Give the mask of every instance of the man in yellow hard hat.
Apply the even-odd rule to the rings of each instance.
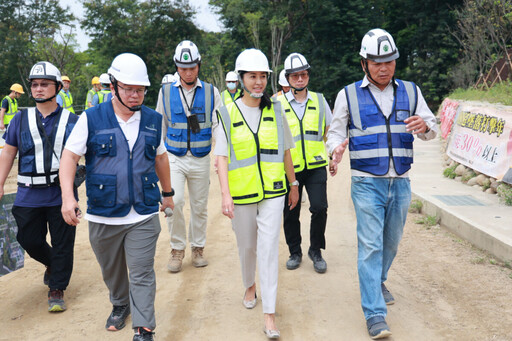
[[[24,93],[23,88],[19,83],[15,83],[10,87],[11,93],[3,98],[0,111],[0,130],[6,129],[9,123],[18,111],[18,106],[17,99]]]
[[[91,81],[92,87],[88,92],[87,94],[85,106],[85,109],[92,107],[92,101],[95,94],[97,94],[97,92],[101,90],[101,86],[99,77],[98,76],[94,76]]]
[[[75,112],[73,108],[73,98],[69,90],[70,85],[71,81],[69,77],[67,76],[63,76],[61,77],[63,85],[63,86],[59,93],[57,97],[57,103],[62,107],[68,110],[73,113],[75,113]]]

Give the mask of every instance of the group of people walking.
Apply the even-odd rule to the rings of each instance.
[[[413,135],[425,140],[434,138],[437,130],[435,119],[416,84],[394,78],[398,50],[391,35],[382,29],[372,29],[363,37],[360,53],[364,78],[339,91],[333,112],[323,95],[308,88],[312,68],[303,54],[291,53],[286,59],[278,83],[284,88],[272,97],[265,92],[271,71],[267,57],[258,49],[246,49],[237,56],[234,67],[226,76],[226,90],[220,93],[217,88],[199,78],[201,56],[194,42],[186,40],[177,45],[173,59],[178,74],[164,76],[155,111],[142,104],[150,82],[144,61],[134,54],[124,53],[117,56],[106,74],[92,80],[93,87],[86,101],[89,108],[79,117],[72,113],[66,101],[59,103],[56,97],[63,87],[67,91],[65,78],[49,61],[34,64],[29,76],[31,91],[37,106],[14,115],[4,136],[6,145],[0,157],[0,199],[3,194],[3,185],[19,151],[18,191],[13,211],[19,230],[17,239],[29,255],[46,266],[44,281],[49,287],[48,298],[49,312],[66,311],[64,292],[71,277],[76,226],[82,217],[79,207],[77,165],[85,157],[87,205],[85,218],[89,223],[89,238],[110,295],[112,310],[104,327],[111,332],[123,329],[128,315],[132,316],[133,340],[152,340],[156,326],[154,305],[156,288],[154,265],[156,243],[161,229],[158,212],[165,212],[170,238],[169,272],[178,273],[184,269],[186,249],[190,244],[191,264],[198,269],[208,265],[205,249],[212,141],[215,137],[214,162],[220,185],[222,214],[229,218],[236,237],[244,289],[242,306],[252,310],[257,304],[256,267],[259,273],[259,284],[264,320],[263,331],[270,340],[281,337],[276,318],[279,236],[282,223],[289,252],[286,268],[293,271],[300,266],[303,258],[300,215],[303,190],[308,193],[310,214],[308,255],[317,273],[325,273],[328,267],[321,250],[326,248],[325,234],[327,219],[327,169],[333,177],[348,145],[352,177],[351,193],[357,217],[358,265],[361,302],[370,337],[377,339],[392,335],[385,319],[388,305],[395,301],[384,283],[400,242],[411,195],[408,174],[413,160]],[[186,184],[188,189],[190,210],[188,233],[184,214]],[[48,229],[51,236],[51,246],[45,241]],[[103,100],[110,88],[111,100]]]

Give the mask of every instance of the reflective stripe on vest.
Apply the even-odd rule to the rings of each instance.
[[[98,92],[98,103],[103,103],[104,101],[108,101],[108,96],[111,92],[111,90],[107,90],[103,89]]]
[[[323,139],[325,131],[325,101],[322,93],[309,92],[311,99],[308,98],[305,111],[301,121],[298,117],[285,95],[282,95],[277,98],[282,104],[286,115],[295,144],[295,148],[290,150],[294,166],[295,172],[299,172],[305,169],[312,169],[326,166],[328,164],[325,146]]]
[[[236,93],[232,97],[231,94],[228,90],[224,90],[221,94],[221,99],[224,105],[230,104],[240,97],[241,91],[240,89],[237,89]]]
[[[284,195],[287,191],[285,183],[286,179],[284,168],[284,142],[283,121],[281,111],[281,106],[279,102],[273,102],[272,107],[263,109],[257,133],[252,132],[236,104],[232,103],[219,109],[219,117],[227,137],[228,153],[228,180],[231,195],[235,204],[253,204],[265,199]]]
[[[71,94],[69,91],[69,95],[62,90],[59,93],[63,101],[63,108],[68,110],[73,113],[75,113],[74,109],[73,108],[73,99]]]
[[[212,123],[212,115],[214,100],[213,95],[214,93],[212,85],[201,81],[202,87],[196,87],[196,92],[193,104],[191,106],[191,113],[197,116],[199,123],[200,132],[196,134],[191,131],[189,127],[186,114],[181,99],[179,87],[176,87],[171,84],[164,84],[162,88],[164,112],[168,121],[168,128],[165,139],[165,143],[168,151],[178,156],[182,156],[186,154],[189,149],[195,157],[201,157],[209,154],[211,147],[212,135],[211,131]]]
[[[51,155],[51,160],[45,159],[44,146],[44,142],[37,125],[37,116],[36,109],[33,107],[27,109],[27,115],[30,134],[34,144],[34,152],[35,174],[31,175],[25,174],[18,174],[18,183],[26,187],[30,187],[36,185],[50,185],[54,183],[58,174],[60,158],[63,149],[66,130],[66,125],[68,124],[69,116],[72,114],[67,109],[62,109],[58,123],[53,145],[53,151]],[[46,174],[45,169],[45,163],[47,163],[51,161],[50,170],[50,174]]]
[[[413,161],[413,143],[414,137],[411,133],[406,131],[406,125],[403,120],[415,114],[417,99],[416,85],[411,82],[396,80],[398,84],[395,94],[393,106],[393,111],[387,119],[376,102],[368,87],[361,88],[362,81],[351,84],[345,88],[350,115],[349,130],[349,144],[351,168],[375,175],[384,175],[389,172],[390,158],[392,158],[395,170],[398,175],[403,174],[409,170]]]
[[[4,100],[7,99],[9,105],[7,110],[4,114],[4,124],[9,124],[12,119],[17,112],[18,110],[17,100],[15,98],[13,99],[8,95],[4,97]]]

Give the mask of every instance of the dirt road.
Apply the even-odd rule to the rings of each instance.
[[[387,285],[396,298],[396,304],[389,307],[387,319],[393,333],[391,340],[512,340],[512,270],[491,264],[487,256],[437,227],[428,229],[415,223],[420,215],[410,214],[396,261],[390,271]],[[183,272],[176,274],[167,273],[166,266],[170,250],[167,228],[162,216],[162,232],[159,239],[155,263],[157,278],[157,323],[156,340],[264,340],[261,300],[254,310],[246,310],[241,303],[243,292],[235,238],[229,221],[220,213],[220,195],[217,177],[212,170],[209,204],[208,240],[205,254],[211,265],[198,270],[190,264],[190,252],[187,248]],[[282,334],[281,340],[369,340],[360,306],[356,260],[356,222],[349,194],[350,183],[348,165],[344,162],[337,177],[328,179],[329,211],[327,233],[327,250],[323,253],[328,265],[328,272],[321,275],[314,272],[311,262],[306,257],[298,270],[286,271],[285,264],[288,254],[283,235],[280,244],[280,271],[277,310],[277,322]],[[0,340],[132,340],[132,330],[128,327],[119,332],[106,332],[103,326],[111,309],[106,288],[101,278],[100,270],[89,244],[86,221],[82,221],[77,230],[74,273],[65,295],[68,310],[60,314],[47,313],[46,288],[42,283],[43,266],[27,257],[25,268],[0,278]],[[307,201],[303,206],[303,225],[308,226]],[[81,187],[81,207],[85,212],[85,192]],[[303,228],[303,240],[308,241],[307,228]],[[7,189],[15,190],[12,177]],[[307,251],[307,241],[302,248]]]

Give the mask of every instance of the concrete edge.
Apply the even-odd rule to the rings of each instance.
[[[499,239],[487,233],[482,229],[477,227],[474,223],[470,222],[445,208],[435,204],[430,200],[414,192],[412,194],[412,199],[420,200],[423,204],[422,213],[425,214],[439,217],[441,226],[445,229],[453,233],[459,237],[469,242],[475,246],[488,252],[501,261],[512,261],[512,246],[505,243]]]

